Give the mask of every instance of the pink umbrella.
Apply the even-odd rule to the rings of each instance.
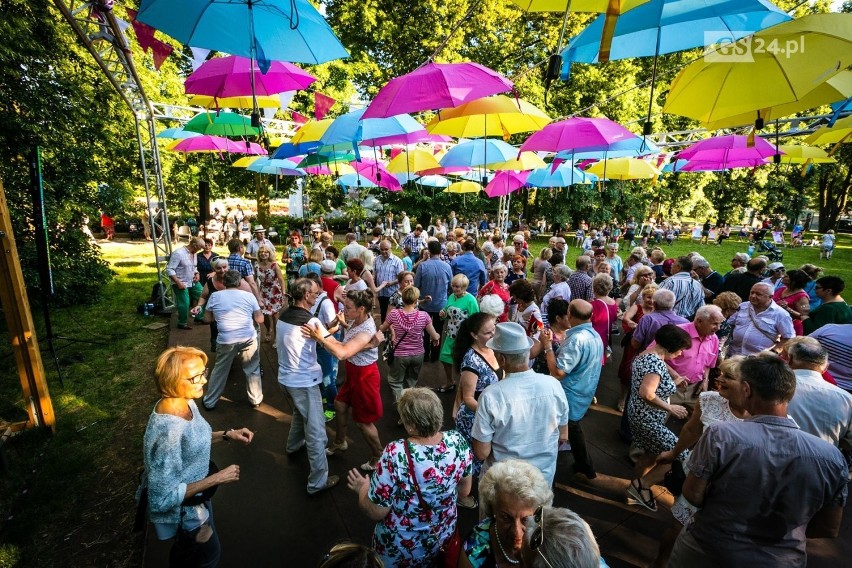
[[[762,161],[766,158],[780,152],[772,144],[760,137],[754,137],[752,141],[746,135],[729,135],[716,137],[700,141],[690,146],[679,153],[677,158],[692,161],[711,162],[719,164],[725,169],[725,163],[750,160]]]
[[[260,96],[277,94],[282,92],[293,91],[306,88],[317,80],[312,75],[291,63],[286,62],[272,61],[269,70],[262,74],[256,61],[237,56],[228,56],[208,60],[185,80],[185,92],[189,94],[206,95],[220,98],[236,96],[252,96],[252,74],[255,84],[254,95]]]
[[[732,160],[717,161],[711,160],[704,161],[696,159],[690,160],[685,164],[677,169],[677,171],[686,172],[721,171],[738,168],[759,167],[767,164],[766,160],[759,158]]]
[[[575,117],[549,124],[539,131],[532,134],[521,146],[519,152],[528,151],[543,151],[558,152],[576,150],[593,146],[604,146],[619,141],[639,137],[617,123],[606,118],[591,118]]]
[[[518,172],[505,170],[503,171],[498,171],[491,182],[487,185],[484,191],[490,197],[498,197],[510,194],[525,186],[527,178],[529,175],[530,171],[522,171]]]
[[[171,149],[175,151],[189,153],[194,152],[233,152],[235,143],[226,138],[212,135],[203,135],[194,137],[183,139]]]
[[[232,153],[252,155],[267,155],[269,152],[257,143],[239,142],[235,142],[231,141],[232,147],[230,151]]]
[[[411,113],[458,106],[466,102],[494,94],[506,92],[513,88],[512,82],[496,72],[479,64],[470,62],[441,64],[430,62],[409,73],[392,79],[381,89],[366,110],[362,118],[381,118],[406,113]]]
[[[388,171],[382,163],[365,158],[360,161],[354,161],[350,163],[357,173],[378,186],[393,192],[402,191],[402,186],[395,176]]]

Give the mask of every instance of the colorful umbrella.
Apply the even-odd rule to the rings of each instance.
[[[301,169],[310,166],[321,166],[341,162],[352,162],[355,158],[354,153],[342,151],[344,152],[333,152],[326,154],[313,153],[308,155],[296,165]]]
[[[628,180],[641,179],[653,179],[661,175],[661,172],[647,161],[635,158],[614,158],[612,159],[602,160],[594,164],[586,170],[587,173],[594,174],[603,179]]]
[[[382,163],[367,159],[362,161],[354,161],[350,163],[359,175],[363,176],[373,182],[376,186],[381,187],[393,192],[402,191],[401,183],[388,171]]]
[[[551,117],[530,103],[501,95],[469,101],[455,108],[442,110],[426,127],[429,133],[446,135],[462,138],[475,138],[489,136],[501,136],[505,139],[515,133],[537,131],[553,121]]]
[[[810,145],[821,145],[841,143],[852,141],[852,116],[848,116],[835,122],[833,126],[822,126],[818,128],[803,141]]]
[[[185,80],[185,92],[189,94],[204,95],[221,98],[228,97],[274,95],[284,92],[305,89],[317,80],[314,76],[291,63],[271,60],[269,68],[263,73],[256,62],[245,57],[228,56],[207,60]]]
[[[253,108],[254,102],[251,96],[231,97],[218,98],[205,95],[193,95],[187,103],[191,106],[199,106],[205,108],[231,108],[244,109]],[[258,108],[281,108],[280,98],[276,95],[272,96],[257,96],[256,100]]]
[[[746,158],[738,159],[734,158],[714,160],[715,159],[697,159],[689,160],[681,166],[677,166],[677,171],[686,172],[707,172],[724,171],[741,168],[752,168],[761,166],[767,163],[764,159],[754,158]]]
[[[448,188],[452,183],[446,178],[442,176],[438,175],[429,175],[418,178],[416,181],[419,185],[442,188]]]
[[[576,117],[549,124],[539,131],[531,135],[521,146],[520,151],[542,151],[557,152],[583,149],[589,147],[595,147],[604,146],[619,141],[638,137],[622,126],[606,118],[588,118]]]
[[[451,184],[447,187],[446,191],[450,193],[477,193],[483,188],[480,184],[470,181],[459,181]]]
[[[781,163],[788,164],[814,164],[835,163],[837,160],[829,155],[825,150],[811,146],[803,145],[780,145],[778,148],[783,154],[781,158]],[[772,158],[766,158],[767,162],[772,161]]]
[[[182,139],[200,136],[201,134],[197,132],[190,132],[178,127],[172,127],[164,130],[157,134],[155,138],[166,139],[182,140]]]
[[[245,156],[240,158],[232,163],[231,166],[234,167],[246,168],[254,162],[258,160],[263,159],[261,156]]]
[[[374,188],[378,186],[365,177],[356,173],[349,173],[342,175],[337,179],[337,184],[348,187]]]
[[[174,151],[190,153],[191,152],[202,152],[219,153],[223,152],[234,153],[260,155],[264,155],[268,152],[257,144],[232,141],[226,138],[209,135],[205,135],[196,137],[188,138],[179,141],[173,148]]]
[[[761,162],[766,158],[776,154],[776,147],[761,137],[750,137],[742,135],[729,135],[710,138],[695,143],[678,153],[677,159],[683,159],[693,162],[710,162],[723,165],[730,161],[740,161],[755,160]]]
[[[317,121],[310,121],[300,126],[290,141],[294,145],[310,142],[318,142],[322,136],[334,120],[333,118],[330,118]]]
[[[500,163],[517,157],[518,149],[500,140],[486,139],[479,139],[465,142],[452,147],[441,159],[439,164],[443,167],[474,167]]]
[[[532,152],[521,152],[517,157],[503,162],[491,165],[490,168],[494,170],[507,171],[507,170],[520,171],[528,171],[540,168],[546,167],[546,163],[536,154]]]
[[[828,13],[810,15],[763,30],[725,50],[710,54],[684,68],[673,82],[663,111],[689,117],[704,122],[711,122],[777,105],[793,103],[804,98],[825,80],[852,64],[852,14]],[[744,55],[735,57],[741,50]]]
[[[527,178],[527,184],[533,187],[547,188],[558,187],[568,187],[575,184],[592,184],[598,180],[598,176],[582,171],[577,168],[572,166],[570,162],[564,162],[554,169],[550,166],[534,170],[530,172]]]
[[[379,118],[397,115],[458,106],[466,102],[491,95],[506,92],[513,88],[513,83],[498,73],[479,64],[470,62],[441,64],[429,62],[410,73],[391,79],[379,92],[367,108],[362,118]]]
[[[420,148],[415,148],[400,153],[389,162],[387,166],[387,171],[395,174],[400,173],[421,172],[421,171],[440,167],[440,164],[431,151]]]
[[[220,136],[254,136],[259,135],[260,130],[252,126],[250,117],[230,112],[224,111],[217,113],[206,112],[198,114],[184,125],[184,130],[204,134]]]
[[[306,173],[313,175],[335,175],[339,176],[349,174],[356,174],[355,169],[351,167],[348,163],[335,162],[328,165],[314,166],[310,166],[302,168]]]
[[[360,142],[369,146],[377,146],[400,143],[415,143],[428,135],[423,126],[407,113],[384,118],[373,118],[363,119],[364,109],[360,109],[339,116],[332,121],[319,139],[322,144],[355,143]]]
[[[489,182],[484,191],[490,198],[504,196],[516,191],[525,186],[529,173],[528,171],[519,172],[507,171],[500,171],[495,175],[493,180]]]
[[[581,150],[562,151],[557,153],[557,158],[562,158],[574,160],[591,159],[597,160],[610,158],[623,157],[635,157],[659,154],[662,150],[655,144],[646,138],[636,137],[619,140],[610,144],[598,146],[586,147]]]

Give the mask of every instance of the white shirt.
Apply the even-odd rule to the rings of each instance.
[[[276,326],[276,348],[278,356],[278,381],[281,385],[296,388],[305,388],[319,385],[322,380],[322,371],[316,357],[316,340],[304,337],[301,332],[301,326],[306,324],[315,328],[320,322],[307,310],[293,306],[283,311]]]
[[[258,301],[254,294],[234,288],[222,290],[210,295],[205,309],[213,314],[217,324],[218,330],[217,343],[225,345],[247,341],[256,337],[256,333],[253,318],[254,313],[260,311]]]
[[[402,226],[401,232],[404,234],[408,234],[411,233],[411,226],[409,217],[407,215],[402,218],[401,224]]]
[[[840,388],[825,381],[819,372],[803,369],[795,369],[797,383],[795,393],[786,410],[803,431],[807,432],[837,446],[842,439],[852,444],[852,395]]]

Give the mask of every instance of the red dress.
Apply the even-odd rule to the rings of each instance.
[[[508,320],[508,303],[510,299],[508,288],[505,283],[501,286],[498,286],[494,280],[489,280],[479,291],[477,295],[477,299],[480,299],[486,295],[498,295],[503,301],[505,306],[503,314],[498,317],[498,323],[507,322]]]
[[[808,299],[808,293],[802,290],[784,297],[783,294],[788,289],[784,286],[782,286],[776,290],[773,296],[774,301],[783,307],[785,304],[794,309],[794,305],[802,298]],[[797,318],[793,318],[793,325],[796,335],[800,336],[804,335],[803,330],[803,323],[801,319]]]
[[[623,331],[626,335],[627,342],[624,347],[622,359],[619,365],[618,372],[618,376],[622,385],[629,386],[632,374],[632,362],[637,353],[630,340],[632,336],[632,331],[622,319],[622,327]],[[644,314],[641,304],[637,304],[637,312],[633,319],[638,324]]]

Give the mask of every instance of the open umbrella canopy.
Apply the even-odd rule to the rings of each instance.
[[[179,141],[172,149],[179,152],[205,152],[220,153],[224,152],[241,154],[258,155],[266,155],[267,151],[257,144],[253,143],[237,142],[221,137],[209,135],[204,135],[196,137],[188,138]]]
[[[251,96],[229,97],[220,98],[204,95],[193,95],[187,103],[191,106],[198,106],[209,109],[229,108],[244,109],[249,109],[254,107],[254,102]],[[256,97],[258,108],[281,108],[280,98],[276,95],[260,96]]]
[[[432,152],[428,150],[420,148],[414,148],[400,153],[389,162],[387,166],[387,170],[392,173],[416,173],[421,171],[440,167],[439,163]]]
[[[537,131],[553,121],[551,117],[530,103],[501,95],[471,101],[454,108],[442,110],[426,127],[429,133],[446,135],[462,138],[473,138],[489,136],[501,136],[505,138],[516,133]]]
[[[313,175],[334,175],[338,176],[352,173],[352,174],[356,173],[354,168],[351,167],[348,163],[340,162],[335,162],[327,165],[315,166],[309,166],[302,168],[306,173]]]
[[[228,56],[207,60],[185,79],[185,92],[189,94],[204,95],[222,98],[258,95],[274,95],[284,92],[305,89],[317,80],[314,76],[291,63],[272,60],[268,69],[263,73],[257,63],[245,57],[235,56]]]
[[[313,153],[308,155],[296,165],[300,168],[311,166],[319,166],[332,164],[338,162],[350,162],[356,158],[353,152],[333,152],[332,153],[324,154]]]
[[[291,143],[295,145],[308,142],[319,142],[322,136],[334,120],[333,118],[329,118],[317,121],[310,121],[300,126],[291,140]]]
[[[823,149],[805,145],[780,145],[778,148],[783,155],[781,157],[781,163],[788,164],[813,164],[836,163],[836,159],[832,157]],[[766,158],[767,163],[773,162],[773,157]]]
[[[450,193],[477,193],[483,188],[480,184],[470,181],[459,181],[451,184],[447,187],[446,191]]]
[[[612,46],[608,59],[615,60],[638,57],[649,57],[704,46],[712,42],[733,41],[751,34],[756,31],[791,19],[788,15],[766,0],[707,0],[695,1],[673,0],[650,0],[619,17],[615,26]],[[562,55],[562,79],[569,79],[571,62],[596,63],[601,46],[601,38],[606,20],[606,16],[599,16],[579,34],[570,40]]]
[[[661,171],[645,160],[634,158],[615,158],[600,161],[594,164],[586,170],[587,173],[594,174],[601,178],[616,180],[653,179],[661,175]]]
[[[383,163],[368,159],[361,161],[354,161],[349,164],[355,169],[358,174],[363,176],[373,182],[376,186],[381,187],[393,192],[401,191],[402,187],[398,179],[389,172],[388,172]]]
[[[513,88],[513,83],[498,73],[479,64],[470,62],[441,64],[430,62],[409,73],[392,79],[377,93],[362,118],[378,118],[458,106],[466,102],[491,95],[506,92]]]
[[[440,163],[441,167],[468,167],[485,166],[503,162],[515,158],[519,152],[516,148],[500,140],[486,139],[479,139],[464,142],[453,147],[441,158]]]
[[[774,145],[760,137],[751,138],[743,135],[725,135],[706,139],[695,143],[678,153],[677,159],[684,159],[693,162],[712,162],[724,165],[729,161],[755,160],[760,161],[777,153]]]
[[[351,187],[376,188],[377,185],[362,175],[353,172],[342,175],[337,179],[337,183],[342,186]]]
[[[529,186],[542,188],[563,187],[568,187],[575,184],[590,184],[594,183],[598,180],[598,176],[587,172],[584,172],[575,167],[569,162],[564,162],[555,168],[549,166],[531,171],[526,181]]]
[[[349,55],[320,13],[306,0],[231,0],[227,1],[199,0],[142,0],[137,16],[138,20],[163,32],[189,46],[200,47],[255,59],[262,62],[285,61],[317,64],[345,57]]]
[[[532,152],[521,152],[517,157],[503,162],[491,165],[490,168],[494,170],[502,170],[525,171],[546,167],[546,163],[536,154]]]
[[[494,177],[491,182],[489,182],[484,191],[490,198],[503,196],[516,191],[525,186],[529,172],[500,171]]]
[[[159,133],[158,133],[156,137],[162,139],[169,139],[180,140],[197,136],[201,136],[201,133],[195,132],[187,131],[179,127],[173,127],[165,129]]]
[[[322,145],[317,141],[293,144],[292,142],[287,142],[279,145],[272,157],[278,159],[284,159],[298,156],[302,156],[309,153],[314,152]]]
[[[246,168],[254,162],[265,158],[261,156],[253,156],[249,155],[238,159],[231,164],[232,167]]]
[[[613,10],[618,14],[621,14],[649,1],[650,0],[618,0],[614,1],[610,0],[511,0],[513,4],[528,12],[564,12],[568,8],[570,12],[581,12],[604,13]]]
[[[840,143],[852,141],[852,116],[848,116],[836,121],[834,125],[830,127],[825,125],[818,128],[803,141],[810,145],[822,145]]]
[[[251,171],[259,171],[264,167],[271,167],[294,170],[298,169],[297,162],[284,159],[276,159],[265,157],[261,157],[256,159],[246,167]]]
[[[448,188],[452,183],[446,178],[442,176],[438,175],[429,175],[427,176],[423,176],[415,180],[420,185],[432,187],[443,188]]]
[[[557,152],[604,146],[619,141],[639,137],[617,123],[606,118],[591,118],[575,117],[549,124],[539,131],[532,134],[521,146],[520,151],[540,151]]]
[[[586,147],[580,150],[576,150],[562,151],[557,153],[557,158],[562,158],[575,160],[588,159],[593,159],[597,160],[610,158],[623,157],[633,157],[653,155],[661,153],[662,150],[648,138],[633,137],[631,138],[618,140],[612,143],[599,146]]]
[[[676,171],[687,172],[707,172],[724,171],[741,168],[752,168],[762,166],[768,163],[764,160],[759,158],[741,158],[731,157],[733,158],[714,160],[697,158],[687,161],[682,166],[678,165]]]
[[[220,136],[255,136],[261,133],[259,129],[251,126],[251,121],[250,117],[235,113],[225,111],[217,113],[207,112],[198,114],[184,125],[184,130],[206,134]]]
[[[754,112],[777,105],[792,103],[805,98],[825,80],[852,64],[852,14],[826,13],[813,14],[763,30],[725,50],[696,61],[681,71],[673,82],[664,107],[665,112],[689,117],[705,123],[717,121],[750,112]],[[745,60],[730,54],[745,53]]]
[[[414,143],[428,135],[423,126],[407,113],[384,118],[373,118],[363,119],[364,109],[359,109],[337,117],[328,126],[318,141],[324,144],[355,143],[359,142],[371,146],[400,143]]]

